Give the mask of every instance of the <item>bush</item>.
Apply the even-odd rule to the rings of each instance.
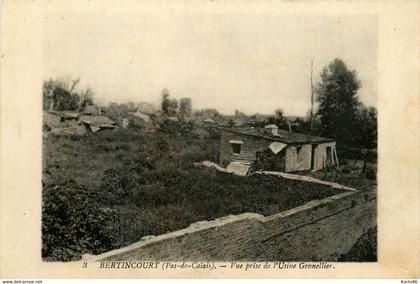
[[[367,167],[366,170],[365,174],[366,178],[372,180],[376,180],[376,170],[372,167]]]
[[[116,202],[118,202],[128,197],[130,192],[130,188],[132,185],[132,180],[130,176],[122,169],[109,169],[105,171],[105,173],[102,182],[102,188],[113,196],[117,197]]]
[[[169,160],[161,160],[156,163],[156,168],[154,172],[154,180],[159,182],[165,185],[176,185],[180,181],[182,173],[174,163]]]
[[[194,136],[194,138],[198,138],[198,137],[194,132],[195,126],[193,122],[191,121],[187,121],[183,120],[175,121],[167,119],[164,119],[160,124],[160,128],[159,128],[161,132],[168,134],[174,137],[184,137],[186,138]]]
[[[221,135],[219,128],[214,126],[208,126],[210,127],[206,127],[208,128],[206,129],[209,134],[209,138],[211,139],[218,140],[220,139]]]
[[[62,185],[50,186],[44,187],[43,195],[42,216],[42,257],[47,260],[63,261],[80,259],[81,254],[85,253],[96,254],[114,248],[115,237],[110,229],[111,220],[110,216],[105,208],[101,208],[96,200],[98,195],[72,182]]]
[[[43,127],[43,132],[47,132],[51,131],[51,127],[50,127],[46,124],[44,122]]]

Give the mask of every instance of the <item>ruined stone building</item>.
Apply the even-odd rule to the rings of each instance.
[[[338,159],[336,151],[336,143],[333,139],[307,135],[280,130],[274,125],[269,125],[264,128],[245,127],[237,128],[221,128],[220,158],[220,164],[225,167],[233,166],[232,164],[247,166],[253,165],[256,170],[266,170],[286,172],[309,170],[319,170],[327,167],[338,166]]]

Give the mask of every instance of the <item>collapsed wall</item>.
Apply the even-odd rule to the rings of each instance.
[[[321,200],[315,200],[299,207],[266,217],[258,214],[248,213],[232,216],[228,216],[211,221],[197,222],[185,229],[158,236],[152,236],[144,237],[138,242],[126,247],[96,256],[86,258],[95,261],[152,260],[195,261],[318,261],[335,261],[342,254],[347,253],[361,235],[369,229],[376,226],[376,190],[363,190],[344,193]]]

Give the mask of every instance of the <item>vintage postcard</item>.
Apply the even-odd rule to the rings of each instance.
[[[30,1],[3,1],[1,15],[1,225],[0,278],[380,278],[416,279],[419,275],[419,192],[418,1],[321,1],[317,2],[231,1]]]

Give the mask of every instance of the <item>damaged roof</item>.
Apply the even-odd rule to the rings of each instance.
[[[80,117],[80,121],[87,124],[99,127],[103,127],[114,126],[115,124],[115,122],[107,117],[105,116],[97,116],[85,115]]]
[[[66,119],[77,119],[80,115],[80,113],[76,111],[49,111],[48,113],[56,115],[62,117]]]
[[[221,128],[222,131],[225,131],[244,135],[257,137],[274,141],[277,141],[288,144],[295,144],[318,143],[331,142],[335,141],[334,139],[316,136],[309,135],[298,133],[291,132],[284,130],[279,129],[277,132],[277,135],[273,135],[271,129],[258,128],[250,127],[240,127],[236,128]]]
[[[136,112],[131,112],[128,114],[138,118],[143,119],[145,121],[149,121],[151,119],[149,114],[146,114],[138,111]]]

